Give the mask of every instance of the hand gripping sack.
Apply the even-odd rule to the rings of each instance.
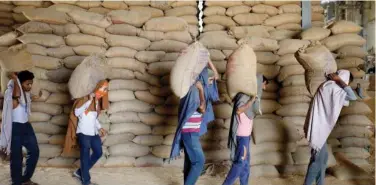
[[[188,92],[191,86],[196,82],[197,78],[202,71],[207,65],[210,57],[209,52],[201,43],[195,42],[186,49],[181,53],[171,71],[170,80],[170,84],[172,90],[176,96],[181,98],[185,96]]]
[[[312,45],[307,48],[302,48],[298,51],[297,51],[295,55],[298,60],[298,62],[302,65],[305,70],[305,79],[307,88],[313,96],[316,92],[319,84],[323,83],[326,79],[325,77],[326,75],[337,71],[337,65],[335,60],[333,56],[329,50],[325,46],[317,44],[318,45]]]
[[[74,99],[83,97],[93,92],[97,84],[102,80],[107,78],[106,74],[108,69],[107,62],[106,58],[104,56],[96,55],[92,55],[85,58],[81,64],[76,67],[71,76],[68,83],[69,92]]]
[[[257,71],[257,59],[253,49],[246,44],[244,44],[241,46],[230,55],[226,68],[227,82],[227,89],[232,100],[236,95],[236,94],[240,92],[253,96],[257,94],[257,79],[256,75]]]

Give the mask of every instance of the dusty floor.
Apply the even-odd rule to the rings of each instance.
[[[164,185],[182,185],[182,176],[181,169],[175,168],[115,168],[111,169],[107,168],[99,168],[91,170],[92,181],[97,183],[100,185]],[[33,180],[43,185],[81,185],[75,178],[71,177],[72,169],[44,168],[38,168],[35,173]],[[250,180],[250,185],[301,185],[303,181],[303,177],[289,177],[287,178],[254,178]],[[366,181],[361,182],[343,181],[338,180],[333,177],[326,177],[326,184],[331,185],[374,185],[374,182]],[[219,177],[201,176],[197,184],[198,185],[219,185],[223,183],[223,178]],[[0,185],[9,185],[10,178],[9,175],[9,166],[5,165],[0,166]]]

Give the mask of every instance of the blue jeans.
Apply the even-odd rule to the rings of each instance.
[[[184,169],[184,185],[194,185],[198,179],[202,171],[204,166],[205,158],[200,142],[200,138],[199,133],[195,133],[191,132],[193,133],[182,133],[182,138],[183,146],[185,154]]]
[[[243,185],[248,185],[249,178],[250,172],[250,166],[249,162],[250,158],[250,136],[237,136],[237,145],[235,153],[235,157],[236,159],[233,163],[231,168],[223,184],[224,185],[232,185],[239,176],[240,179],[240,184]]]
[[[81,180],[83,185],[87,185],[91,183],[90,181],[91,179],[89,171],[95,164],[100,158],[102,155],[102,145],[100,137],[98,135],[92,136],[90,136],[79,133],[78,135],[78,139],[80,147],[80,169],[77,170],[77,173],[81,176]],[[90,149],[92,150],[92,154],[90,156]]]
[[[316,184],[319,185],[324,185],[325,175],[327,165],[328,157],[328,153],[327,144],[324,144],[324,145],[320,151],[317,155],[314,155],[313,150],[311,152],[311,157],[310,162],[308,167],[306,176],[305,180],[304,185],[312,185],[315,180],[316,182]]]
[[[21,183],[29,181],[33,175],[39,158],[39,149],[36,136],[32,127],[30,123],[19,123],[13,122],[12,129],[11,147],[10,162],[10,169],[11,173],[12,185],[21,185]],[[22,172],[22,164],[23,160],[22,147],[23,145],[27,149],[26,168],[23,174]]]

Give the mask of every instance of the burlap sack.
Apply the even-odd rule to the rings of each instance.
[[[331,31],[328,29],[317,27],[312,27],[308,29],[303,31],[300,35],[303,40],[310,40],[319,41],[326,38],[330,35]]]
[[[349,45],[360,46],[364,45],[366,42],[366,40],[360,36],[356,34],[348,33],[341,33],[343,34],[339,34],[331,36],[323,40],[322,43],[331,51],[337,50],[343,46]]]
[[[83,11],[74,10],[72,11],[67,13],[73,20],[76,24],[87,24],[96,26],[100,27],[105,28],[111,25],[111,20],[110,18],[100,14],[91,12],[87,12]]]
[[[237,23],[243,26],[254,25],[259,25],[263,24],[263,23],[269,16],[268,14],[264,14],[250,13],[246,13],[242,14],[239,14],[233,17],[233,20]]]
[[[306,40],[290,39],[286,39],[279,42],[279,49],[277,53],[279,55],[293,54],[301,48],[310,44],[310,42]]]
[[[75,54],[72,48],[73,47],[63,46],[62,47],[56,48],[49,48],[45,50],[47,51],[45,51],[48,56],[62,59],[70,56],[74,56]]]
[[[140,135],[149,134],[151,133],[151,129],[150,126],[140,123],[120,123],[118,124],[111,124],[109,133],[112,134],[118,134],[131,133],[135,135]]]
[[[294,54],[287,54],[282,56],[281,56],[279,60],[278,60],[276,64],[280,66],[296,65],[300,64],[299,63],[295,57]]]
[[[161,146],[156,146],[152,147],[151,153],[155,156],[162,158],[169,158],[170,156],[171,146],[165,145],[159,145]]]
[[[149,31],[160,31],[164,32],[173,31],[183,31],[187,29],[188,27],[188,25],[185,20],[175,17],[164,17],[162,18],[154,18],[146,22],[143,28],[144,30]]]
[[[134,167],[135,165],[135,158],[133,157],[117,156],[113,156],[108,158],[103,166],[106,168],[106,167],[110,168],[119,167]]]
[[[39,144],[39,156],[43,158],[52,158],[60,156],[60,155],[62,151],[62,146],[56,145],[45,144],[41,144],[40,146]]]
[[[32,123],[33,128],[36,133],[42,133],[51,135],[64,134],[65,134],[66,130],[66,128],[55,125],[45,122],[36,122]]]
[[[301,103],[297,104],[293,104],[287,105],[282,106],[279,110],[276,111],[277,115],[284,116],[306,116],[307,113],[309,108],[309,103]]]
[[[352,57],[363,58],[368,54],[362,47],[354,46],[344,46],[340,48],[339,48],[336,53],[337,53],[339,58],[342,58],[347,59],[347,57]]]
[[[97,26],[85,24],[79,24],[78,26],[81,32],[85,34],[96,36],[100,37],[105,38],[108,36],[108,32],[107,34],[106,29],[105,29]]]
[[[4,76],[8,75],[4,73],[11,72],[15,72],[20,71],[27,70],[31,69],[34,65],[33,61],[32,60],[32,56],[24,49],[20,50],[5,50],[0,53],[0,65]],[[2,91],[5,92],[5,91],[6,90]]]
[[[226,14],[228,16],[232,17],[238,14],[247,13],[249,13],[250,12],[252,8],[249,6],[242,5],[238,6],[234,6],[227,9]]]
[[[149,147],[140,145],[131,142],[124,144],[120,144],[114,145],[109,147],[109,151],[111,156],[120,156],[135,157],[139,157],[144,156],[148,154],[150,150]]]
[[[115,46],[124,47],[128,47],[137,50],[145,50],[150,45],[150,41],[146,39],[133,36],[125,36],[115,35],[111,35],[106,38],[106,41],[110,46],[114,47]]]
[[[330,28],[333,34],[351,33],[355,33],[355,34],[361,31],[362,29],[362,27],[353,22],[342,20],[337,22],[335,22],[332,26],[331,24]]]
[[[245,26],[235,27],[231,27],[229,31],[229,34],[234,36],[235,38],[240,39],[245,37],[256,36],[256,37],[269,38],[270,36],[270,35],[267,28],[264,26],[256,25],[258,26]]]
[[[86,11],[86,10],[80,7],[76,6],[73,4],[74,5],[68,4],[55,4],[53,5],[48,7],[48,9],[52,9],[52,10],[61,12],[66,13],[67,13],[74,10],[81,11]]]
[[[247,37],[239,40],[237,44],[241,45],[244,43],[245,43],[251,47],[254,51],[273,51],[278,50],[279,46],[277,41],[272,39],[268,39],[264,38],[251,36],[252,37]]]
[[[299,33],[299,31],[286,30],[282,29],[277,29],[279,30],[271,31],[270,34],[270,38],[273,39],[278,40],[278,41],[286,39],[295,38]]]
[[[102,6],[109,9],[120,10],[129,8],[128,7],[128,5],[123,2],[119,1],[120,2],[115,1],[113,2],[109,1],[105,1],[101,3]]]
[[[163,159],[161,158],[159,158],[153,155],[149,154],[150,155],[140,157],[136,159],[135,166],[138,167],[159,167],[163,166]]]
[[[301,15],[297,14],[285,13],[287,14],[282,14],[271,17],[265,20],[264,24],[267,26],[278,26],[283,24],[292,23],[300,23],[301,19],[302,19]]]
[[[276,7],[268,5],[263,4],[259,4],[257,5],[252,7],[252,11],[253,13],[262,14],[267,14],[271,16],[273,16],[277,15],[279,11]]]
[[[203,12],[205,16],[220,15],[221,15],[225,16],[226,14],[226,8],[219,6],[209,6],[211,7],[207,7],[203,10],[205,11]]]
[[[165,117],[155,113],[138,113],[138,117],[139,117],[141,122],[145,124],[153,126],[158,125],[160,125],[164,123],[165,121]]]
[[[25,44],[38,44],[47,47],[59,47],[65,45],[64,39],[62,37],[54,35],[48,34],[41,34],[35,33],[31,33],[29,34],[25,34],[20,37],[19,37],[16,39]]]
[[[32,9],[24,11],[23,14],[28,20],[33,21],[37,21],[52,24],[62,24],[60,25],[66,24],[71,21],[71,19],[66,13],[53,10],[54,9],[44,8],[38,8],[36,9]]]
[[[113,24],[129,24],[137,27],[141,27],[147,21],[151,18],[151,13],[147,12],[127,10],[115,10],[113,11],[112,11],[107,14],[111,19]]]
[[[277,9],[279,10],[279,14],[288,13],[302,14],[301,13],[302,9],[300,5],[296,4],[284,4],[286,5],[282,5]]]
[[[295,31],[301,31],[302,29],[301,25],[296,23],[289,23],[281,25],[280,25],[275,28],[277,29],[281,29]]]
[[[17,43],[17,38],[18,36],[17,32],[10,32],[6,34],[0,36],[0,46],[9,46],[13,45]]]
[[[160,41],[152,42],[149,48],[150,51],[157,51],[174,52],[179,52],[189,46],[188,45],[188,44],[182,42],[171,40],[162,40]]]

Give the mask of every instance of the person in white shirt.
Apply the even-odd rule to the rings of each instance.
[[[63,154],[68,156],[75,143],[76,138],[80,149],[80,169],[76,170],[73,174],[75,177],[79,178],[83,185],[96,185],[90,181],[91,177],[89,171],[95,164],[99,160],[102,155],[102,142],[100,137],[104,137],[107,133],[101,126],[99,122],[98,117],[101,111],[107,109],[108,105],[108,81],[104,80],[99,82],[94,92],[87,96],[76,100],[73,106],[69,121],[67,134]],[[90,156],[90,150],[92,150],[92,154]]]

